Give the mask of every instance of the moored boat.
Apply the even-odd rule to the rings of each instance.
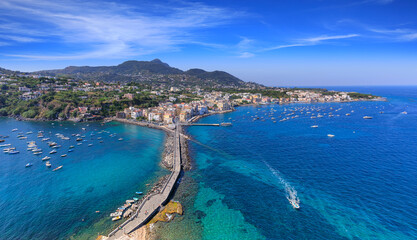
[[[45,161],[50,159],[52,158],[48,156],[44,156],[46,157],[42,158],[42,161]]]
[[[51,167],[51,163],[48,161],[45,163],[46,167],[50,168]]]
[[[27,163],[25,167],[30,167],[34,164],[31,163]]]
[[[58,167],[52,170],[52,171],[56,171],[62,168],[63,166],[62,165]]]

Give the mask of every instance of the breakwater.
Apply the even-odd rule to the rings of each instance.
[[[180,130],[181,126],[177,125],[174,132],[174,147],[173,166],[172,171],[162,189],[159,191],[146,197],[143,201],[138,207],[135,214],[108,235],[108,239],[122,239],[126,235],[131,233],[142,226],[147,222],[160,210],[161,206],[165,205],[174,191],[176,184],[181,172],[181,152],[180,145],[181,139]]]

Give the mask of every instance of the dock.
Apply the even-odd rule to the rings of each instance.
[[[185,123],[181,125],[188,126],[220,126],[220,124],[210,123]]]
[[[127,239],[127,235],[146,224],[147,222],[151,220],[154,215],[159,212],[160,208],[166,204],[171,196],[174,190],[175,184],[176,184],[182,170],[181,166],[181,162],[180,137],[181,139],[180,130],[181,125],[177,124],[176,125],[174,136],[174,149],[173,170],[170,175],[167,181],[162,189],[159,193],[155,193],[147,197],[138,207],[134,215],[127,220],[119,226],[109,234],[107,239],[112,240],[118,240]]]

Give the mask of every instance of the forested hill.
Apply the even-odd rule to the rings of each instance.
[[[51,70],[45,70],[34,73],[39,74],[57,76],[67,76],[77,79],[110,82],[141,82],[151,84],[183,86],[186,87],[196,86],[207,87],[235,88],[256,87],[257,84],[245,82],[234,76],[224,71],[216,71],[210,72],[200,69],[192,69],[185,71],[172,67],[158,59],[150,61],[127,61],[116,66],[100,66],[96,67],[84,66],[71,66],[63,69]]]

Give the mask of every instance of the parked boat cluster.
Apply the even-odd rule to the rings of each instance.
[[[355,113],[355,111],[351,109],[349,105],[342,107],[337,108],[330,106],[311,105],[307,106],[290,106],[285,107],[280,111],[272,107],[269,109],[262,108],[258,108],[256,114],[248,116],[254,121],[266,121],[270,120],[274,123],[287,121],[294,120],[298,118],[304,118],[315,119],[326,118],[347,117],[351,116],[355,114],[359,115],[359,113]],[[375,108],[379,109],[379,114],[384,114],[384,106],[375,106]],[[373,116],[365,115],[360,116],[365,120],[369,120],[373,119]],[[316,121],[315,121],[311,128],[318,128],[319,126]],[[335,134],[330,133],[326,136],[330,138],[335,137]],[[408,114],[405,111],[399,114]],[[366,107],[360,108],[366,111]],[[251,112],[246,112],[249,114]]]
[[[103,130],[99,132],[93,131],[90,135],[91,138],[87,140],[86,133],[86,128],[81,128],[84,134],[74,133],[70,136],[66,136],[61,133],[52,134],[50,131],[47,135],[44,131],[38,131],[36,139],[32,131],[24,133],[15,128],[11,130],[13,135],[17,132],[16,138],[20,140],[28,140],[26,150],[36,156],[40,157],[40,159],[48,169],[52,167],[52,158],[56,153],[55,161],[58,158],[65,158],[75,150],[76,146],[81,146],[83,142],[96,140],[100,143],[103,143],[102,137],[94,137],[98,134],[109,134],[110,137],[116,137],[117,133],[111,133],[108,131]],[[10,155],[19,154],[20,152],[11,143],[7,143],[6,139],[10,137],[1,135],[0,136],[0,148],[3,148],[3,152]],[[64,144],[65,141],[74,141],[74,145],[70,145],[67,150],[60,144],[67,145],[69,144]],[[55,168],[51,171],[56,171],[62,169],[64,166],[57,163]],[[33,162],[29,162],[24,166],[27,168],[33,166]],[[87,147],[93,147],[94,143],[89,143]],[[123,138],[118,138],[117,141],[123,141]],[[45,135],[51,136],[47,138]],[[62,154],[57,154],[59,152]]]

